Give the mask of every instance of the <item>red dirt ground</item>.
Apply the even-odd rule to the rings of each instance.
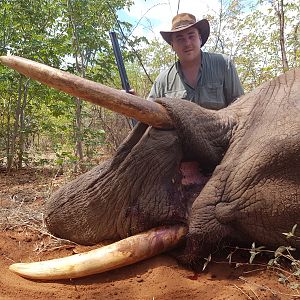
[[[239,263],[243,259],[245,264],[236,267],[236,264],[229,264],[225,255],[210,263],[204,273],[196,274],[177,264],[176,260],[167,254],[161,255],[121,269],[80,279],[46,282],[40,282],[24,279],[8,270],[9,265],[14,262],[26,262],[43,260],[89,250],[91,248],[81,246],[67,245],[51,246],[51,238],[42,230],[38,229],[35,212],[38,216],[43,204],[53,186],[60,185],[65,179],[61,177],[57,178],[52,171],[22,170],[8,175],[2,172],[0,177],[0,299],[105,299],[162,300],[177,299],[226,300],[249,299],[257,300],[264,299],[276,300],[281,299],[300,299],[300,294],[298,290],[278,282],[279,277],[277,273],[282,271],[267,270],[266,266],[267,260],[260,261],[260,265],[248,265],[249,256],[239,255]]]

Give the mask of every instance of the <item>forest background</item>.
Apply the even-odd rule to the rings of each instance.
[[[118,11],[125,8],[129,9],[134,1],[128,0],[0,0],[0,55],[17,55],[55,67],[114,88],[121,89],[121,84],[108,32],[113,30],[117,32],[131,87],[141,96],[146,98],[152,84],[159,72],[174,62],[175,57],[169,46],[158,38],[149,40],[144,36],[136,36],[132,33],[135,25],[118,19]],[[25,77],[1,65],[0,70],[0,169],[9,171],[26,167],[55,167],[61,172],[68,170],[78,171],[85,170],[100,160],[108,153],[114,152],[131,129],[129,121],[125,117],[57,91]],[[253,90],[257,86],[287,70],[300,66],[300,8],[298,0],[261,0],[256,3],[238,0],[230,1],[221,0],[219,10],[214,14],[204,16],[211,22],[211,34],[204,50],[228,54],[235,63],[242,83],[246,92]]]

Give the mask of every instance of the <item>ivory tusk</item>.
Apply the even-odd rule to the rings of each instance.
[[[17,71],[22,74],[49,86],[69,94],[73,96],[81,98],[93,103],[135,119],[155,127],[168,129],[173,128],[173,124],[164,107],[157,103],[152,101],[147,101],[144,99],[106,86],[54,68],[31,60],[16,56],[0,56],[0,62],[4,65],[16,70]]]
[[[40,280],[52,280],[76,278],[104,272],[132,264],[151,257],[166,251],[179,244],[183,239],[187,232],[187,228],[179,225],[170,226],[155,228],[143,233],[135,235],[106,246],[83,253],[73,255],[67,257],[38,262],[26,263],[17,263],[13,264],[8,268],[12,271],[25,278]]]

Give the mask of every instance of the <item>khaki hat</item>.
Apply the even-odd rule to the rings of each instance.
[[[191,27],[194,27],[198,29],[200,33],[201,37],[202,43],[201,47],[205,44],[207,40],[210,33],[210,28],[208,20],[204,19],[197,21],[194,15],[187,13],[183,13],[176,15],[172,20],[172,27],[170,31],[160,31],[160,33],[165,41],[169,44],[171,44],[171,39],[172,33],[181,31]]]

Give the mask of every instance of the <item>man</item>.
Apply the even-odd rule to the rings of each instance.
[[[167,70],[163,71],[157,78],[149,94],[148,99],[153,99],[162,97],[186,99],[196,103],[205,108],[217,110],[226,107],[244,93],[234,65],[226,55],[204,52],[200,49],[207,41],[210,31],[210,27],[206,18],[198,22],[193,14],[186,13],[182,13],[175,16],[172,21],[172,27],[171,31],[162,31],[160,32],[165,41],[169,44],[178,56],[178,61]]]

